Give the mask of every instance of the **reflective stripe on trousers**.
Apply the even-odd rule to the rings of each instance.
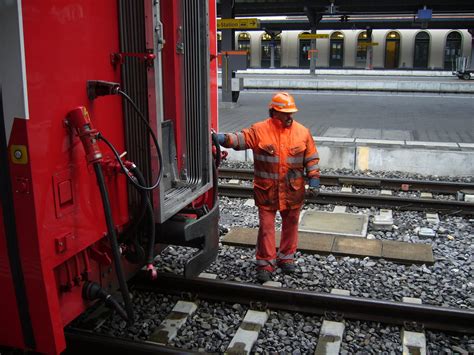
[[[276,249],[275,232],[275,220],[276,210],[265,210],[259,207],[259,220],[260,224],[258,234],[257,245],[256,250],[257,268],[274,269],[275,264],[275,260],[287,262],[292,261],[297,248],[298,236],[298,225],[300,210],[299,208],[295,209],[280,211],[282,219],[282,227],[279,252],[277,257]]]

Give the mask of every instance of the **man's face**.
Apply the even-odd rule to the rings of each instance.
[[[293,113],[287,113],[274,110],[274,117],[280,120],[285,128],[286,127],[292,126],[291,125],[293,121],[293,116],[292,118]]]

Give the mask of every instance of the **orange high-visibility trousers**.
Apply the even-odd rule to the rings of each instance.
[[[257,268],[264,269],[273,272],[277,264],[288,262],[294,262],[294,255],[297,249],[298,237],[298,225],[300,212],[300,208],[292,209],[287,209],[279,212],[282,218],[282,227],[280,245],[278,255],[276,252],[275,229],[275,222],[276,210],[266,210],[259,207],[259,226],[256,252]]]

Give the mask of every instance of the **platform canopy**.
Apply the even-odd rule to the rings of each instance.
[[[232,17],[250,17],[285,16],[277,20],[261,19],[261,29],[290,30],[303,30],[311,28],[317,22],[317,29],[350,29],[370,27],[374,29],[393,28],[443,28],[470,29],[474,28],[474,0],[455,0],[451,1],[439,0],[416,1],[410,0],[360,0],[356,1],[344,0],[315,0],[311,1],[291,0],[217,0],[218,17],[230,17],[221,15],[232,13]]]

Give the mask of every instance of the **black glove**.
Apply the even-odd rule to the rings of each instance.
[[[309,179],[309,183],[308,194],[311,196],[309,197],[315,198],[317,197],[320,191],[320,180],[317,178],[311,178]]]
[[[225,142],[225,134],[223,133],[217,133],[217,135],[218,143],[222,146]]]

